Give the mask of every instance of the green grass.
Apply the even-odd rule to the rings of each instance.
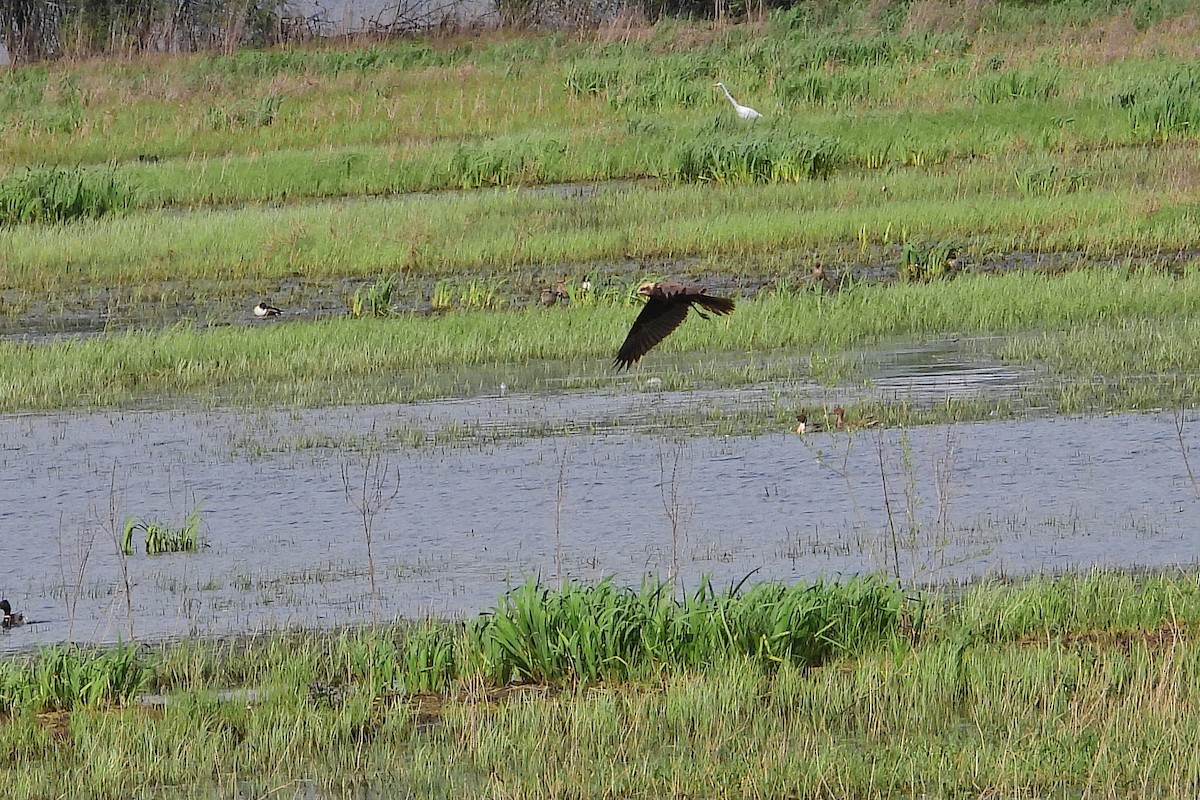
[[[611,266],[613,262],[692,258],[707,270],[755,277],[775,275],[788,259],[817,258],[854,267],[900,262],[899,246],[911,238],[954,242],[977,263],[1011,252],[1052,253],[1066,251],[1093,258],[1172,253],[1190,248],[1200,235],[1200,207],[1183,183],[1144,185],[1148,173],[1189,174],[1190,149],[1160,149],[1131,155],[1108,153],[1078,157],[1038,157],[997,164],[966,165],[950,175],[913,169],[883,176],[866,173],[845,174],[824,182],[759,186],[618,187],[583,196],[512,191],[344,202],[280,208],[253,207],[186,214],[147,212],[73,226],[22,226],[0,231],[9,253],[10,288],[90,304],[96,294],[147,292],[180,281],[241,284],[398,274],[401,282],[467,274],[524,275],[566,264]]]
[[[565,388],[610,385],[618,381],[608,366],[636,310],[622,306],[580,304],[555,310],[527,306],[518,310],[452,312],[436,316],[403,314],[384,319],[343,319],[264,326],[234,326],[197,330],[187,326],[41,344],[0,343],[0,409],[119,406],[148,400],[185,399],[262,403],[283,395],[302,405],[399,401],[494,392],[499,382],[542,372]],[[737,313],[717,321],[690,320],[647,357],[642,369],[670,376],[678,369],[669,363],[670,353],[694,354],[692,379],[736,385],[769,380],[772,351],[817,353],[824,359],[887,340],[955,334],[1028,334],[998,351],[1011,364],[1050,362],[1058,376],[1147,376],[1147,367],[1165,380],[1175,375],[1191,388],[1196,369],[1194,317],[1200,305],[1200,275],[1192,271],[1178,277],[1161,273],[1087,270],[1055,275],[1036,273],[967,276],[926,284],[859,285],[834,295],[783,291],[740,302]],[[757,354],[741,368],[722,361]]]
[[[674,168],[672,163],[691,147],[724,149],[743,132],[712,82],[722,78],[742,100],[766,114],[756,134],[770,133],[770,148],[803,137],[838,143],[838,160],[818,160],[817,175],[847,163],[875,169],[950,163],[959,158],[1010,159],[1028,152],[1104,151],[1166,141],[1194,142],[1193,75],[1183,2],[1159,4],[1154,35],[1129,35],[1115,24],[1098,50],[1093,20],[1072,17],[1057,3],[1041,9],[1006,1],[979,10],[953,29],[899,2],[886,9],[887,22],[822,22],[779,11],[757,26],[691,26],[667,20],[624,42],[605,37],[519,36],[404,41],[352,49],[248,51],[228,57],[197,56],[74,62],[14,69],[0,80],[0,130],[6,141],[0,171],[31,166],[116,165],[117,177],[138,188],[138,203],[196,207],[213,203],[390,193],[427,189],[613,179],[650,175],[703,176]],[[786,165],[765,178],[790,181],[813,170]],[[1105,18],[1125,21],[1116,8],[1104,8]]]
[[[138,531],[142,532],[144,549],[148,555],[183,552],[196,552],[199,547],[200,510],[197,506],[181,525],[175,526],[155,520],[143,521],[130,516],[124,524],[120,546],[121,551],[126,557],[135,553],[134,538]]]
[[[498,782],[515,796],[855,796],[1069,796],[1083,785],[1109,796],[1191,797],[1200,764],[1186,755],[1197,732],[1200,586],[1195,575],[1094,573],[1009,584],[996,582],[906,599],[882,582],[754,587],[735,595],[703,592],[676,604],[650,588],[635,592],[606,584],[550,590],[530,584],[499,604],[495,614],[534,623],[511,639],[517,663],[557,664],[547,683],[499,685],[475,636],[497,619],[487,614],[470,623],[367,628],[339,633],[277,633],[229,642],[193,641],[92,653],[52,651],[0,661],[0,692],[8,712],[0,728],[0,776],[14,800],[60,794],[105,798],[167,790],[180,797],[202,797],[233,785],[300,795],[310,779],[330,797],[350,797],[366,788],[434,797],[494,797]],[[691,655],[631,674],[620,666],[589,677],[589,652],[606,652],[607,642],[644,651],[665,643]],[[35,690],[64,660],[81,663],[104,692]],[[128,688],[168,694],[165,706],[137,707]],[[769,649],[789,640],[798,650]],[[553,618],[568,624],[554,636]]]

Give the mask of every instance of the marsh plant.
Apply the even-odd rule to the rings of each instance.
[[[686,182],[733,184],[756,183],[786,183],[812,179],[827,178],[842,162],[841,148],[836,140],[809,136],[787,138],[771,134],[735,136],[723,139],[715,138],[705,141],[688,141],[678,146],[672,155],[669,173],[675,181]]]
[[[224,641],[194,640],[96,651],[62,647],[0,659],[0,774],[6,798],[158,796],[184,790],[190,796],[276,795],[316,772],[330,777],[319,791],[335,798],[363,793],[493,799],[502,780],[505,797],[723,797],[734,780],[746,796],[873,797],[1078,796],[1081,785],[1106,796],[1194,797],[1194,773],[1180,756],[1196,738],[1197,644],[1188,634],[1200,620],[1200,584],[1194,575],[1101,572],[1015,582],[992,581],[909,598],[887,581],[867,576],[839,583],[743,585],[717,591],[706,583],[679,599],[668,584],[518,585],[491,610],[467,622],[368,626],[343,633],[282,631]],[[143,689],[163,696],[161,707],[135,703]],[[236,775],[236,786],[214,777],[214,763]],[[231,703],[220,695],[229,688],[253,691]]]
[[[752,659],[769,669],[784,663],[816,665],[838,653],[863,647],[897,630],[904,600],[894,585],[874,579],[854,579],[842,584],[758,584],[744,590],[741,584],[719,592],[706,578],[693,592],[677,600],[673,582],[648,582],[637,590],[618,587],[608,580],[592,586],[565,583],[555,590],[531,579],[504,596],[496,610],[479,616],[467,627],[468,652],[476,653],[487,680],[503,685],[513,680],[556,683],[567,681],[625,680],[664,668],[710,668],[732,654]]]
[[[668,581],[679,586],[680,576],[680,559],[681,549],[687,536],[687,527],[694,509],[683,494],[681,469],[687,466],[688,445],[682,440],[675,443],[669,453],[660,450],[659,456],[660,476],[659,490],[664,512],[669,523],[670,533],[671,561]]]
[[[176,526],[156,520],[145,521],[131,516],[125,522],[121,539],[120,551],[127,556],[134,554],[136,533],[142,533],[145,552],[150,555],[185,552],[196,552],[199,547],[199,531],[201,520],[200,510],[197,505],[182,523]]]
[[[377,278],[374,282],[359,287],[353,295],[351,307],[351,315],[356,318],[371,317],[385,317],[393,314],[393,296],[397,283],[397,279],[395,275]]]
[[[507,303],[502,291],[507,279],[497,278],[472,278],[462,281],[443,279],[436,282],[431,299],[432,310],[441,312],[455,310],[496,310],[504,307]]]
[[[898,271],[900,279],[905,282],[916,283],[956,276],[961,269],[958,246],[947,242],[926,242],[919,240],[908,240],[902,245],[900,266]]]
[[[123,705],[131,702],[150,677],[150,667],[142,652],[134,645],[118,645],[103,649],[80,649],[69,645],[44,649],[34,656],[0,662],[0,713],[9,714],[22,709],[44,712]]]
[[[953,424],[947,425],[941,450],[934,453],[927,470],[918,460],[909,427],[857,430],[853,424],[845,431],[831,430],[832,446],[828,451],[803,439],[803,445],[812,452],[820,466],[837,476],[843,483],[858,529],[869,533],[871,544],[880,560],[879,568],[900,586],[922,586],[934,584],[947,570],[985,554],[987,547],[973,546],[954,550],[952,504],[955,485],[958,432]],[[882,519],[871,518],[864,509],[873,505],[862,501],[860,493],[876,491],[865,479],[864,467],[875,472],[878,479],[878,504],[882,511]],[[856,466],[852,454],[865,440],[873,450],[870,465]],[[948,404],[946,410],[952,423],[957,412]],[[850,413],[862,419],[860,409]]]
[[[114,214],[128,209],[134,204],[136,196],[134,189],[125,179],[119,178],[113,170],[53,167],[31,167],[22,172],[11,175],[0,182],[0,225],[15,225],[31,223],[60,223],[83,219],[94,219]]]

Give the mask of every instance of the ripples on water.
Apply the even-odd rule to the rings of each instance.
[[[686,587],[708,572],[721,585],[757,570],[756,578],[792,580],[876,570],[926,582],[1105,565],[1168,565],[1197,560],[1200,502],[1188,477],[1172,415],[1156,414],[932,426],[901,430],[676,440],[639,434],[577,435],[444,449],[385,449],[388,494],[399,479],[398,496],[374,521],[373,546],[380,592],[372,604],[361,515],[346,497],[342,471],[360,495],[365,469],[364,452],[322,448],[263,450],[245,444],[319,433],[342,435],[450,419],[519,423],[530,415],[582,417],[621,402],[645,414],[671,399],[650,395],[616,398],[589,395],[576,398],[500,397],[442,403],[297,411],[173,411],[19,415],[0,418],[0,513],[7,563],[0,592],[39,624],[6,633],[0,648],[66,640],[110,641],[135,634],[139,639],[252,631],[284,625],[328,626],[396,616],[465,614],[488,607],[505,588],[529,575],[594,581],[611,574],[625,584],[677,572]],[[204,549],[194,554],[128,558],[131,616],[112,531],[130,515],[179,524],[196,504],[202,509]],[[881,450],[895,536],[884,501]],[[669,509],[679,520],[673,540]],[[1194,442],[1191,422],[1183,440]]]

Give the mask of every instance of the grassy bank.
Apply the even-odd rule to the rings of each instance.
[[[871,581],[787,589],[760,585],[738,595],[700,591],[680,605],[654,589],[630,592],[605,586],[548,591],[529,584],[491,613],[463,625],[365,629],[337,635],[271,635],[240,643],[193,642],[91,655],[57,651],[6,660],[0,685],[8,717],[0,729],[1,769],[14,799],[59,794],[112,798],[170,788],[170,796],[195,797],[235,783],[297,795],[308,780],[335,797],[349,797],[366,786],[433,797],[689,796],[722,797],[955,795],[1064,796],[1088,787],[1104,796],[1190,797],[1199,776],[1189,743],[1196,734],[1198,648],[1191,629],[1200,621],[1200,586],[1194,577],[1094,574],[904,598],[893,588]],[[109,691],[42,690],[62,665],[78,664]],[[135,692],[154,690],[172,698],[149,707],[131,702]],[[136,662],[136,681],[123,680]]]
[[[1078,3],[1031,7],[1023,3],[955,4],[935,14],[919,4],[895,3],[776,13],[753,25],[665,22],[576,36],[508,36],[413,39],[352,49],[248,51],[225,57],[114,59],[16,69],[0,83],[0,128],[7,138],[3,164],[12,171],[29,164],[116,165],[118,176],[140,188],[138,203],[182,205],[569,181],[673,174],[694,147],[744,142],[738,126],[722,126],[731,111],[712,83],[723,79],[743,101],[763,112],[775,139],[836,140],[839,164],[877,168],[944,163],[967,157],[1007,157],[1031,150],[1071,152],[1194,138],[1192,43],[1196,19],[1187,2],[1155,3],[1153,9]]]
[[[767,279],[792,270],[806,271],[814,260],[848,268],[897,266],[904,243],[947,242],[981,266],[1010,253],[1032,255],[1066,252],[1083,259],[1154,258],[1189,252],[1200,236],[1200,221],[1189,177],[1196,169],[1191,146],[1139,151],[968,162],[949,170],[908,169],[885,175],[854,171],[819,182],[762,186],[623,186],[590,191],[504,191],[335,202],[279,208],[250,207],[189,213],[141,213],[73,225],[16,227],[0,231],[8,251],[10,314],[20,313],[20,303],[51,297],[69,307],[119,301],[125,286],[130,303],[148,303],[165,289],[201,306],[205,295],[221,301],[223,283],[243,293],[251,284],[272,292],[300,281],[399,274],[408,293],[426,296],[439,277],[471,275],[509,278],[514,296],[535,297],[538,283],[562,272],[591,271],[629,279],[685,259],[684,269]],[[1171,175],[1167,185],[1146,182],[1146,175]]]
[[[542,289],[562,275],[620,289],[647,277],[711,278],[712,288],[752,296],[727,323],[684,325],[647,363],[681,352],[684,361],[661,369],[664,389],[786,382],[811,352],[820,382],[862,380],[852,349],[888,340],[979,333],[1017,336],[986,354],[1051,376],[1030,402],[1069,411],[1183,403],[1195,394],[1191,348],[1197,215],[1195,15],[1187,4],[995,4],[952,4],[935,14],[921,4],[844,5],[776,13],[747,25],[665,22],[572,36],[498,34],[203,57],[106,59],[14,69],[0,76],[0,247],[5,253],[3,335],[106,329],[97,341],[0,345],[0,410],[121,405],[149,401],[359,403],[492,393],[501,382],[515,391],[609,386],[608,364],[634,312],[628,307],[533,308]],[[454,314],[232,328],[262,296],[311,317],[340,314],[361,284],[395,276],[392,304],[424,310],[450,296]],[[863,282],[896,277],[913,251],[948,252],[952,247],[972,273],[1079,268],[1093,275],[991,279],[974,275],[924,286],[870,287]],[[856,284],[831,299],[797,291],[817,261]],[[743,126],[711,84],[720,78],[765,116]]]
[[[37,344],[0,343],[0,410],[120,406],[149,401],[198,399],[205,402],[274,403],[283,398],[300,405],[388,402],[497,393],[502,382],[513,391],[627,386],[630,380],[611,371],[611,360],[637,309],[618,304],[471,312],[197,329],[188,326]],[[692,320],[654,351],[634,374],[661,376],[664,388],[796,381],[796,354],[811,354],[816,360],[813,377],[830,381],[855,380],[854,350],[892,340],[965,334],[1023,334],[1009,341],[979,345],[1010,364],[1053,368],[1053,378],[1128,380],[1131,393],[1115,395],[1117,404],[1187,396],[1196,389],[1195,316],[1200,299],[1200,276],[1192,272],[1177,276],[1152,272],[1080,271],[1057,275],[1034,273],[971,276],[930,284],[857,285],[833,295],[781,288],[741,302],[736,313],[719,321]],[[1060,387],[1060,404],[1068,403],[1067,387]]]

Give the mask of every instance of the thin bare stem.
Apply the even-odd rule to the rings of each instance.
[[[558,455],[558,473],[555,508],[555,550],[556,580],[561,586],[563,572],[561,529],[562,513],[565,500],[565,492],[568,460],[566,447]]]
[[[352,486],[349,468],[344,462],[341,466],[341,476],[346,499],[360,515],[366,550],[371,596],[371,610],[372,622],[377,622],[378,591],[376,566],[373,551],[374,524],[378,515],[385,510],[398,495],[401,488],[399,469],[395,475],[395,484],[391,494],[387,493],[390,462],[382,458],[378,452],[369,452],[364,461],[361,481]]]
[[[894,517],[891,506],[884,457],[883,433],[881,430],[876,436],[876,446],[880,471],[883,498],[891,539],[894,573],[898,583],[903,583],[900,569],[898,537],[894,521]]]
[[[1200,487],[1190,464],[1190,460],[1188,454],[1188,448],[1184,440],[1185,421],[1182,410],[1176,409],[1173,414],[1174,418],[1174,422],[1181,453],[1188,476],[1193,488],[1194,496],[1200,499]]]

